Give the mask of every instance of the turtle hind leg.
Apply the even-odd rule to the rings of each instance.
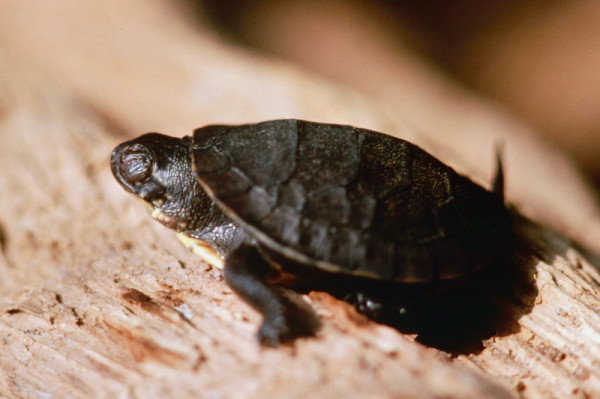
[[[263,322],[258,332],[258,338],[263,345],[276,347],[285,342],[291,341],[298,337],[315,335],[320,327],[320,320],[310,306],[304,302],[299,294],[279,287],[269,285],[266,280],[271,268],[255,246],[248,244],[242,244],[230,252],[226,258],[224,275],[227,283],[233,291],[263,316]]]

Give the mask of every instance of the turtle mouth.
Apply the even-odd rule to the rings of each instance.
[[[167,227],[175,230],[179,230],[179,225],[176,217],[165,212],[157,204],[150,202],[134,193],[131,193],[139,202],[143,204],[146,209],[147,213],[155,220],[163,225]]]
[[[147,201],[142,200],[146,205],[151,216],[155,220],[156,220],[162,224],[172,228],[175,223],[175,218],[169,215],[162,211],[162,209],[156,207],[151,204],[146,202]]]

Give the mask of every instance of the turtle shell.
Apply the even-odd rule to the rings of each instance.
[[[430,282],[458,278],[486,265],[505,252],[511,235],[511,224],[501,193],[493,193],[472,182],[413,144],[381,133],[349,126],[316,123],[297,120],[275,120],[251,125],[229,126],[210,126],[195,130],[191,149],[192,167],[196,177],[211,198],[265,248],[296,263],[329,272],[404,283]]]

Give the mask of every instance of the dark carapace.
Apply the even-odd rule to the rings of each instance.
[[[230,287],[264,316],[258,336],[264,344],[274,345],[297,336],[315,333],[318,323],[308,308],[292,299],[291,291],[325,290],[339,297],[362,298],[359,308],[369,310],[365,303],[378,305],[415,287],[435,288],[466,279],[474,272],[506,257],[512,241],[512,224],[502,194],[502,173],[500,163],[493,191],[486,190],[409,142],[376,132],[348,126],[316,123],[297,120],[277,120],[255,124],[236,126],[215,125],[197,129],[193,136],[181,139],[150,133],[120,145],[113,151],[111,163],[113,173],[122,186],[145,203],[154,218],[176,232],[185,245],[212,263],[225,269],[225,278]]]

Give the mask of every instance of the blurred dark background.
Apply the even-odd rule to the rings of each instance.
[[[600,182],[600,130],[600,84],[600,3],[593,1],[516,1],[512,0],[468,1],[430,0],[418,1],[290,0],[241,0],[213,1],[207,0],[197,3],[211,22],[225,36],[242,44],[303,65],[325,76],[392,100],[394,83],[401,82],[403,69],[412,67],[415,60],[453,78],[458,84],[496,101],[527,122],[548,142],[568,152],[583,170]]]

